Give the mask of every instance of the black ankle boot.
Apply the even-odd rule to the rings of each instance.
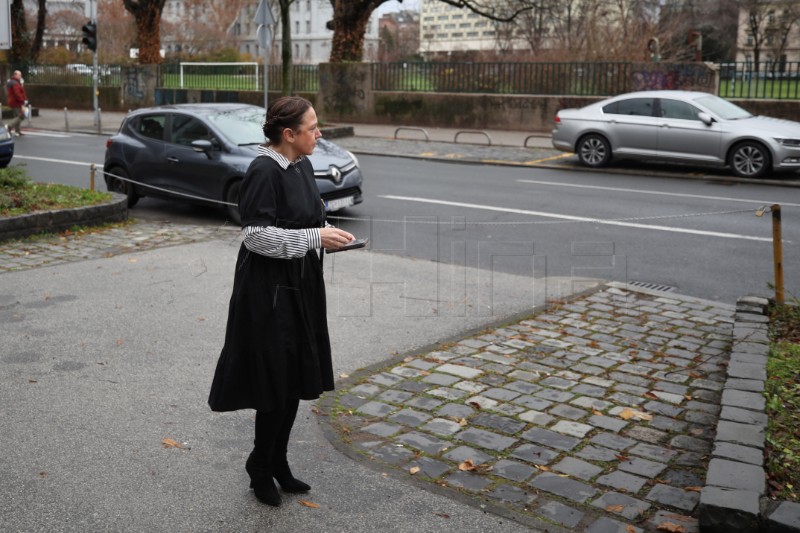
[[[271,469],[258,464],[255,454],[251,453],[246,462],[245,468],[251,480],[250,484],[250,488],[254,489],[255,496],[262,502],[271,506],[278,507],[281,503],[281,498],[273,481]]]
[[[309,485],[297,479],[293,476],[287,462],[279,466],[274,466],[272,474],[274,478],[278,481],[283,491],[289,493],[301,493],[308,492],[311,488]]]

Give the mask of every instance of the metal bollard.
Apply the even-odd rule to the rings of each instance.
[[[91,191],[95,191],[95,177],[96,171],[95,164],[91,162],[90,167],[90,189]]]
[[[781,206],[775,203],[771,208],[773,227],[773,244],[774,262],[775,284],[775,299],[777,305],[784,305],[784,287],[782,257],[782,238],[781,215]]]
[[[68,132],[70,131],[68,115],[68,108],[64,106],[65,129],[65,131]]]

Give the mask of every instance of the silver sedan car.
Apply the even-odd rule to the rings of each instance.
[[[754,115],[728,101],[705,92],[677,91],[646,91],[625,94],[578,109],[565,109],[558,112],[552,134],[552,145],[559,150],[577,153],[580,161],[591,168],[605,166],[614,158],[656,159],[698,164],[729,166],[735,175],[748,178],[761,178],[773,170],[800,170],[800,123],[774,118]]]

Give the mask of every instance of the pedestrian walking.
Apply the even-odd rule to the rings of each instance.
[[[288,463],[287,448],[300,400],[312,400],[334,388],[330,343],[327,322],[325,288],[322,273],[322,249],[336,250],[355,239],[350,233],[325,223],[325,209],[315,182],[313,168],[306,156],[312,153],[320,135],[316,114],[309,101],[299,97],[282,97],[269,105],[263,130],[268,143],[260,147],[241,184],[239,203],[243,240],[237,259],[224,344],[218,361],[209,396],[209,405],[213,411],[256,410],[254,447],[245,464],[255,496],[265,504],[279,506],[282,500],[272,479],[276,479],[285,493],[308,492],[310,486],[294,477]]]
[[[14,118],[8,126],[9,131],[14,130],[15,134],[19,136],[24,135],[21,130],[20,126],[24,117],[23,106],[28,106],[28,99],[24,87],[22,79],[22,74],[19,70],[15,70],[7,83],[6,90],[7,88],[8,106],[11,108]]]

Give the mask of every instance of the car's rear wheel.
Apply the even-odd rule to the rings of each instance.
[[[234,224],[241,225],[241,218],[238,207],[241,183],[241,180],[236,180],[229,185],[226,194],[226,202],[234,205],[226,205],[227,215]]]
[[[136,194],[133,184],[129,181],[125,181],[130,179],[127,173],[122,169],[118,167],[114,167],[107,172],[106,177],[106,184],[109,191],[115,192],[126,195],[128,200],[126,205],[130,208],[135,206],[139,199],[139,195]]]
[[[738,144],[734,147],[731,153],[729,162],[733,173],[737,176],[747,178],[760,178],[766,175],[770,171],[771,163],[771,157],[768,149],[759,143],[749,141]]]
[[[580,139],[577,145],[577,152],[580,162],[587,166],[597,168],[605,166],[610,162],[612,157],[610,144],[604,137],[598,134],[589,134]]]

